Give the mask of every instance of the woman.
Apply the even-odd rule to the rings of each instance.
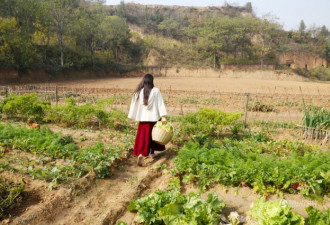
[[[129,112],[128,117],[137,121],[139,121],[139,124],[135,141],[134,149],[133,154],[139,157],[138,158],[137,165],[142,166],[143,157],[149,156],[149,152],[154,159],[155,156],[154,151],[157,150],[161,151],[165,150],[165,146],[156,143],[152,141],[151,136],[152,129],[156,122],[160,120],[160,117],[162,122],[167,122],[166,117],[167,113],[163,99],[159,89],[154,87],[153,80],[153,76],[150,74],[146,74],[143,79],[140,83],[135,91],[134,95],[132,99]]]

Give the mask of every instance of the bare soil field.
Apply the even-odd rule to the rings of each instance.
[[[169,89],[173,90],[192,91],[209,91],[234,92],[267,93],[271,93],[275,91],[277,93],[292,93],[290,94],[299,93],[300,95],[300,87],[303,92],[307,94],[330,94],[330,82],[315,82],[305,81],[283,80],[255,79],[239,78],[235,78],[193,77],[156,77],[154,82],[156,86],[163,90]],[[130,78],[116,78],[96,79],[68,81],[53,83],[59,85],[76,87],[103,88],[135,89],[142,78],[138,77]]]

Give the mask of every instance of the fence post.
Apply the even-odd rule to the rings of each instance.
[[[8,95],[8,87],[5,87],[5,96],[7,99]]]
[[[58,104],[58,89],[56,85],[55,87],[55,95],[56,107]]]
[[[305,110],[306,107],[304,99],[302,89],[300,85],[299,87],[301,95],[304,108]]]
[[[170,85],[168,97],[168,99],[167,103],[169,103],[171,95],[171,85]]]
[[[246,93],[246,96],[245,109],[244,121],[243,126],[245,128],[247,127],[247,123],[246,125],[247,122],[247,118],[248,108],[248,103],[250,94],[248,93]]]

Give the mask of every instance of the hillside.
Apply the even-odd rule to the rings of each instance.
[[[330,32],[325,26],[309,28],[303,27],[296,31],[285,31],[279,23],[270,17],[266,18],[259,18],[254,15],[251,3],[247,3],[244,7],[231,6],[227,3],[221,7],[194,7],[130,4],[123,3],[113,6],[103,5],[101,1],[91,1],[77,0],[56,2],[49,0],[33,1],[14,0],[10,1],[0,1],[0,70],[16,70],[19,76],[26,74],[31,70],[43,70],[52,77],[57,77],[68,71],[77,71],[82,70],[124,72],[145,67],[174,67],[228,69],[289,69],[307,77],[323,80],[330,80],[330,72],[328,68],[330,57]]]
[[[228,5],[225,7],[200,7],[178,6],[154,5],[146,5],[131,3],[128,3],[117,6],[117,5],[104,6],[110,10],[110,14],[114,15],[119,14],[124,16],[129,24],[136,25],[143,28],[146,33],[151,32],[147,29],[157,29],[158,24],[167,19],[171,19],[177,22],[182,27],[188,26],[189,21],[196,20],[201,21],[208,17],[228,16],[232,17],[245,16],[253,16],[252,11],[251,13],[247,7],[236,7]]]
[[[326,68],[329,63],[330,47],[329,43],[330,37],[327,27],[306,29],[286,32],[278,23],[270,18],[258,18],[254,15],[252,5],[248,3],[244,7],[234,6],[227,4],[221,7],[195,7],[152,5],[144,5],[131,3],[123,4],[108,6],[109,14],[114,15],[120,15],[126,19],[131,31],[137,34],[147,42],[149,47],[144,57],[144,65],[150,66],[205,67],[211,67],[225,69],[258,69],[262,68],[267,69],[282,69],[290,68],[302,75],[327,80],[330,73]]]

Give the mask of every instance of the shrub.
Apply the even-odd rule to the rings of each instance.
[[[195,113],[189,113],[183,117],[179,119],[180,125],[179,131],[181,135],[193,135],[202,134],[208,136],[218,136],[222,129],[220,126],[228,125],[232,124],[242,117],[243,113],[226,113],[220,110],[212,109],[201,109]]]
[[[251,111],[262,112],[274,112],[275,110],[274,106],[273,106],[269,104],[263,103],[259,101],[256,101],[253,105],[249,107],[250,112]]]
[[[0,106],[0,112],[8,116],[9,117],[19,117],[25,119],[30,118],[39,121],[44,117],[45,113],[50,107],[50,103],[48,102],[43,102],[39,101],[36,95],[37,94],[33,94],[15,95],[13,94],[1,101]]]

